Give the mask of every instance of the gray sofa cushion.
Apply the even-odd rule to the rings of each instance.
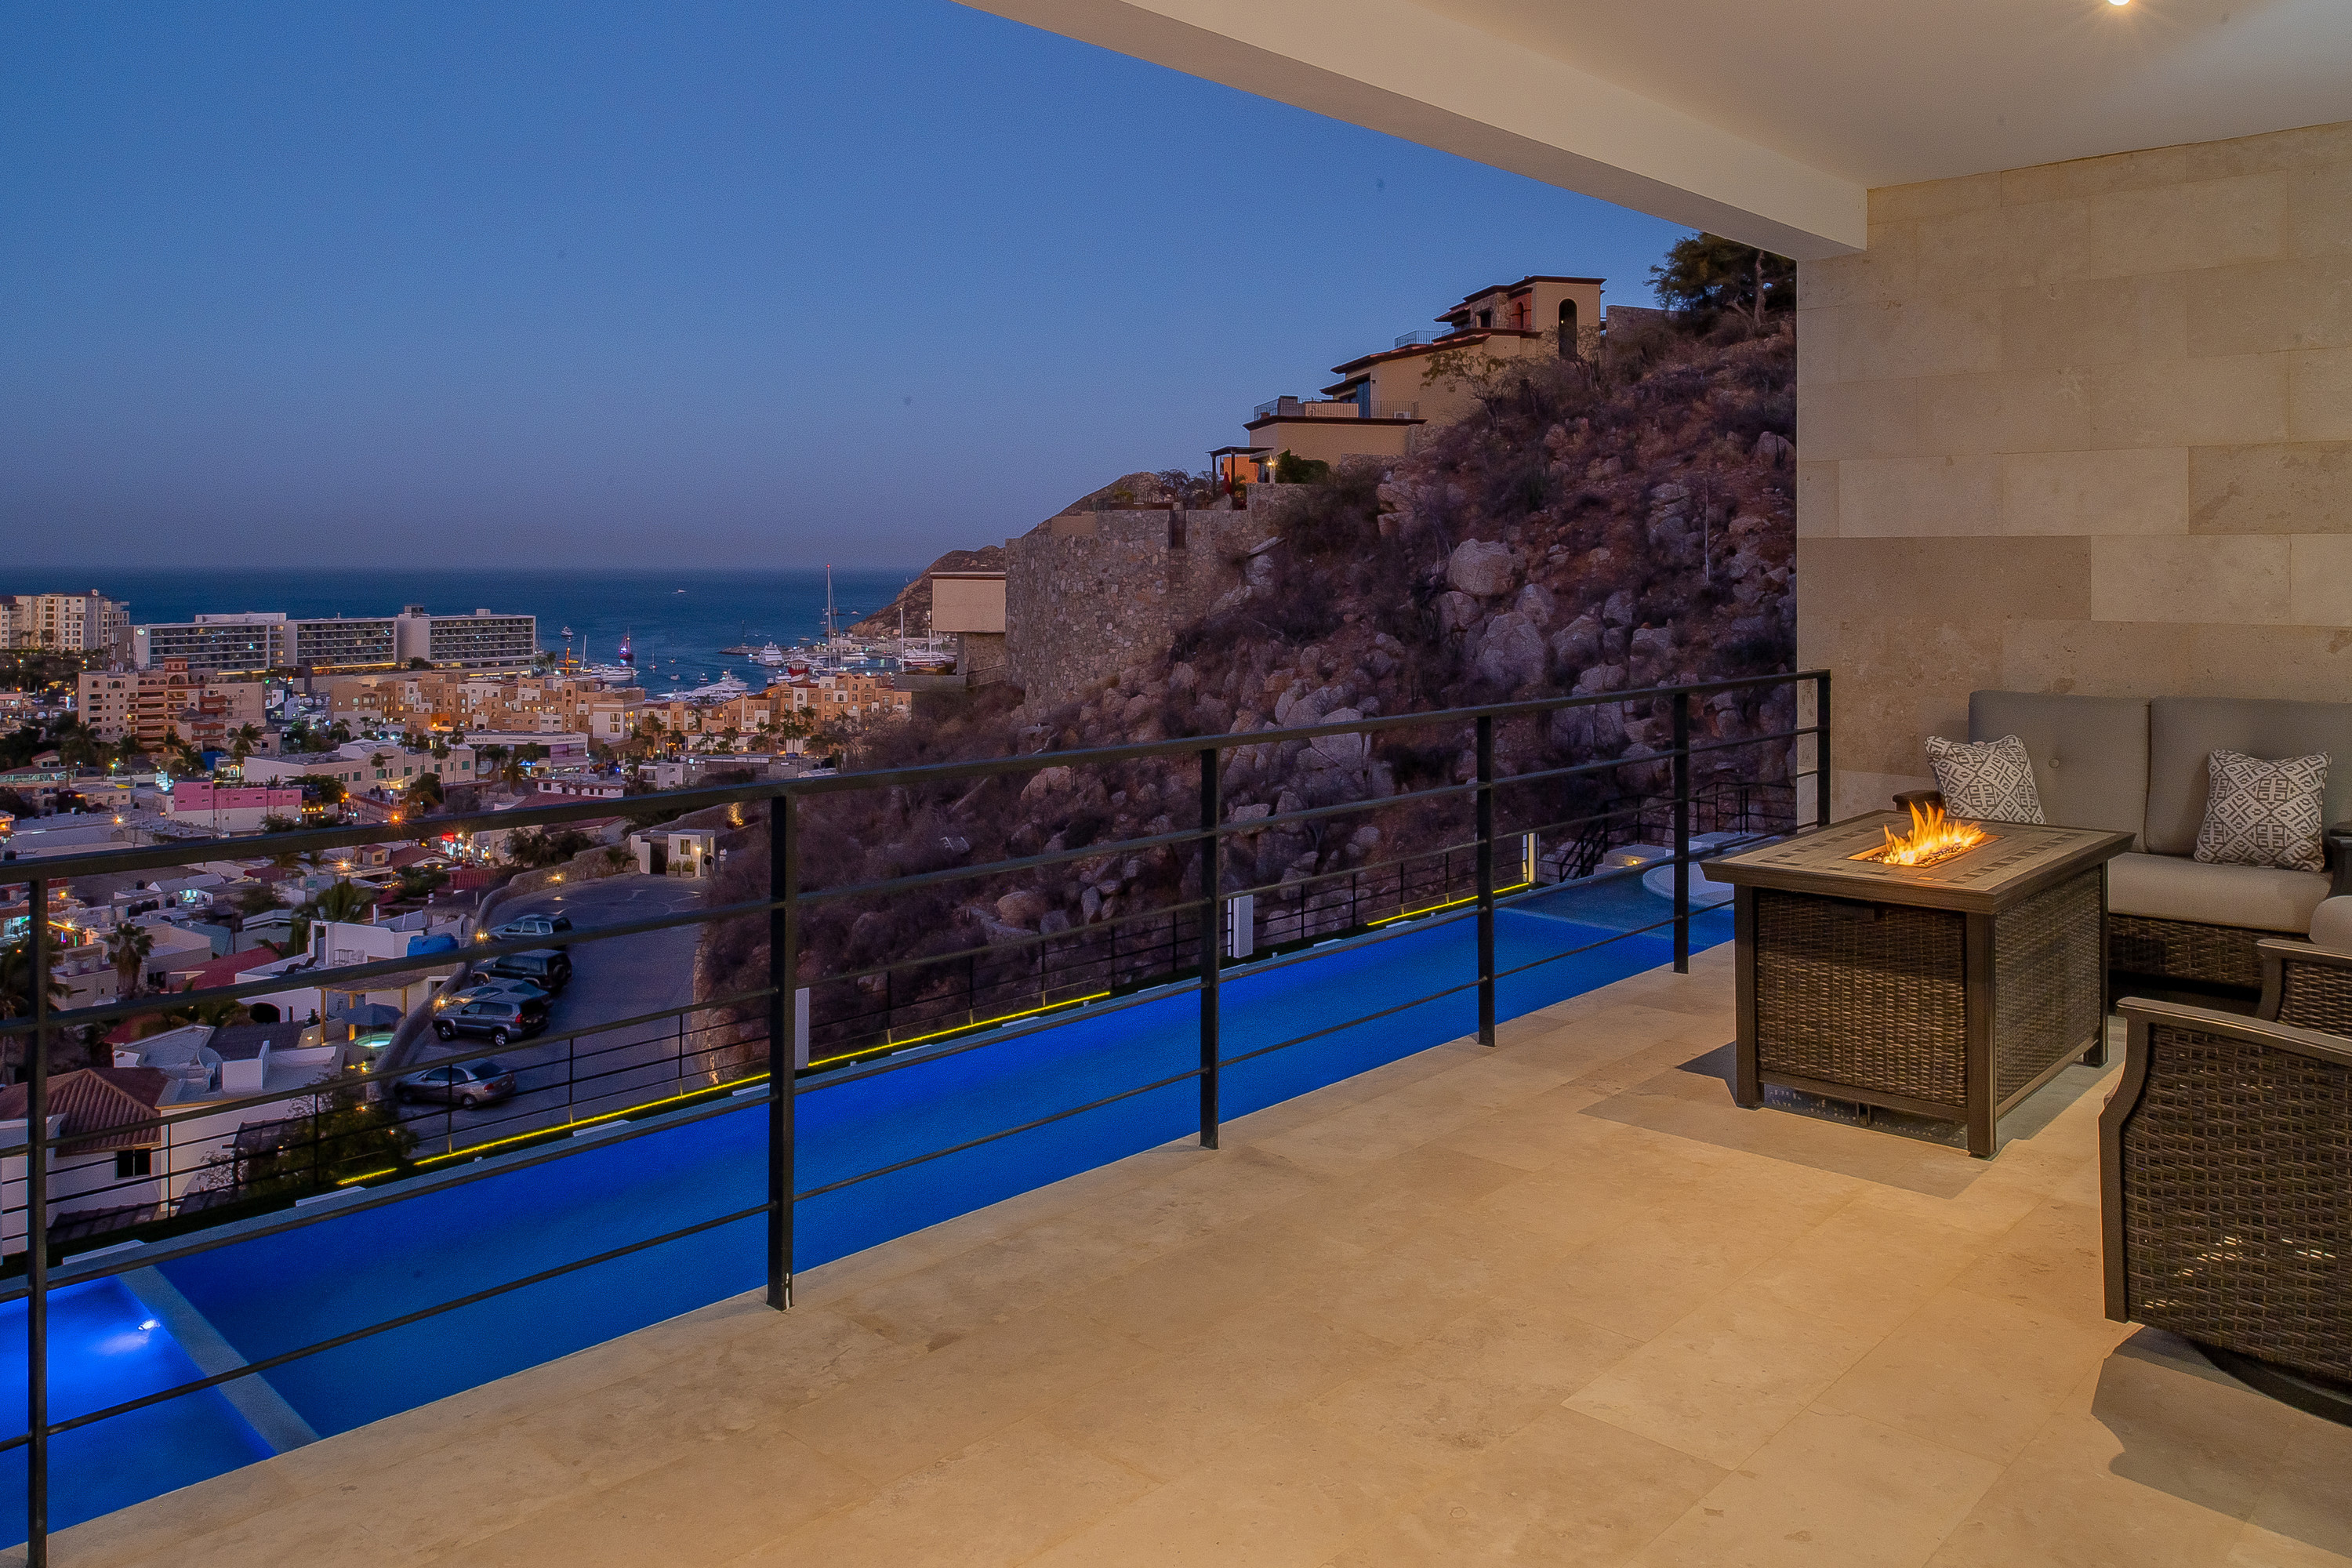
[[[2111,913],[2306,934],[2315,910],[2330,893],[2330,878],[2321,873],[2201,863],[2176,856],[2126,853],[2109,862],[2108,900]]]
[[[1970,694],[1969,738],[1981,742],[2013,733],[2021,738],[2033,764],[2036,788],[2045,819],[2053,825],[2141,834],[2147,814],[2149,773],[2149,704],[2146,700],[1985,690]],[[2191,820],[2189,836],[2192,845],[2197,823]]]
[[[2325,796],[2325,823],[2335,826],[2352,816],[2352,703],[2303,702],[2272,700],[2158,698],[2149,704],[2146,826],[2141,847],[2161,855],[2191,855],[2208,799],[2208,758],[2216,750],[2237,751],[2257,758],[2276,759],[2326,752],[2331,757]],[[2046,789],[2043,801],[2053,823],[2067,820],[2053,809]]]

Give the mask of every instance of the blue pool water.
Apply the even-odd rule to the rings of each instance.
[[[217,1390],[206,1390],[56,1436],[51,1441],[52,1521],[59,1526],[106,1512],[269,1456],[271,1449]],[[193,1380],[202,1373],[163,1327],[123,1283],[110,1278],[57,1290],[49,1297],[50,1410],[52,1420],[64,1420]],[[23,1413],[26,1395],[27,1306],[21,1300],[0,1308],[0,1408]],[[0,1471],[7,1486],[7,1540],[24,1539],[26,1453],[12,1449]]]
[[[163,1266],[169,1279],[248,1359],[259,1358],[759,1202],[764,1196],[765,1107],[754,1099],[736,1113]],[[271,1372],[269,1382],[322,1436],[347,1430],[761,1285],[762,1222],[756,1216],[313,1356]],[[800,1097],[797,1181],[803,1191],[1197,1067],[1197,998],[1188,993]],[[794,1265],[804,1269],[1189,1133],[1197,1127],[1198,1089],[1186,1081],[799,1204]],[[1226,1057],[1371,1013],[1475,974],[1474,930],[1469,921],[1403,930],[1387,940],[1226,981],[1221,1015]],[[59,1526],[251,1461],[259,1441],[211,1394],[86,1430],[89,1453],[58,1451],[51,1517]],[[1223,1114],[1235,1118],[1471,1032],[1475,994],[1465,990],[1225,1069]],[[1549,896],[1497,915],[1497,965],[1504,970],[1591,943],[1656,917],[1662,903]],[[1664,933],[1628,936],[1500,982],[1497,1016],[1509,1018],[1667,962],[1671,942]],[[126,1290],[94,1283],[89,1329],[72,1354],[59,1351],[59,1377],[71,1380],[142,1311]],[[0,1539],[22,1539],[22,1450],[0,1460]],[[1694,920],[1695,947],[1729,938],[1727,912]],[[165,1348],[151,1339],[136,1374],[166,1385]],[[89,1409],[124,1396],[101,1377],[76,1394]],[[135,1450],[141,1461],[128,1469],[108,1459]],[[146,1415],[182,1426],[134,1430]]]

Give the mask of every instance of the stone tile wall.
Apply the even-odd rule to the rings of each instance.
[[[1007,679],[1024,689],[1026,705],[1034,712],[1059,704],[1131,663],[1146,662],[1166,650],[1175,632],[1205,614],[1241,581],[1238,559],[1272,532],[1274,507],[1255,505],[1244,510],[1117,510],[1066,514],[1006,544]]]
[[[1834,670],[1838,814],[1883,805],[1890,790],[1925,782],[1927,734],[1965,735],[1968,692],[1979,687],[2112,694],[2243,695],[2352,700],[2352,123],[1874,190],[1867,251],[1801,267],[1799,353],[1799,658]]]

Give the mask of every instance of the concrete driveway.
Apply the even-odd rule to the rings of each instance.
[[[551,1007],[550,1028],[539,1038],[500,1048],[482,1040],[480,1049],[517,1073],[519,1092],[509,1100],[477,1110],[419,1104],[404,1110],[420,1154],[468,1146],[651,1100],[711,1081],[697,1048],[698,1015],[605,1029],[597,1026],[683,1005],[691,999],[693,961],[700,927],[684,927],[572,947],[573,979]],[[501,906],[496,918],[500,924],[535,912],[568,915],[577,933],[688,911],[701,906],[706,880],[630,875],[548,889]],[[454,1047],[426,1039],[418,1054],[442,1054]],[[557,1037],[583,1030],[575,1040]]]

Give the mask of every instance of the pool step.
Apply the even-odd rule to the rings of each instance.
[[[121,1280],[160,1321],[204,1376],[215,1376],[247,1366],[247,1362],[180,1290],[154,1267],[124,1272]],[[275,1452],[281,1454],[320,1440],[318,1433],[260,1373],[252,1373],[217,1384],[218,1391]]]

